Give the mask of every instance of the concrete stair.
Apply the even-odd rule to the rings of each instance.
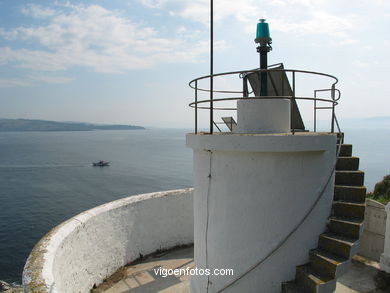
[[[297,284],[301,286],[305,292],[314,292],[323,293],[335,291],[334,290],[336,286],[336,282],[335,279],[325,274],[324,273],[313,268],[310,263],[309,264],[298,266],[296,269],[296,278]]]
[[[338,217],[330,217],[329,220],[328,227],[331,232],[337,235],[339,235],[354,239],[358,239],[362,232],[363,228],[363,221],[360,219],[354,219]]]
[[[352,155],[352,144],[342,144],[340,150],[339,156],[342,157],[351,157]]]
[[[334,200],[343,200],[353,202],[363,203],[365,202],[366,192],[366,188],[363,186],[359,186],[339,185],[335,185],[334,192]]]
[[[351,257],[358,252],[359,238],[362,232],[365,207],[366,188],[363,186],[364,182],[364,172],[358,170],[359,166],[359,158],[352,156],[352,144],[342,144],[336,166],[335,184],[334,191],[334,198],[331,215],[328,220],[327,230],[319,236],[318,247],[309,252],[309,262],[296,267],[296,275],[294,280],[282,283],[282,293],[329,293],[334,292],[336,285],[336,280],[348,270]]]
[[[336,168],[338,170],[350,171],[354,170],[358,170],[359,164],[359,158],[357,157],[338,157]]]
[[[336,168],[335,184],[338,185],[363,186],[364,182],[364,172],[357,170],[349,170],[351,171],[345,170],[337,170]]]

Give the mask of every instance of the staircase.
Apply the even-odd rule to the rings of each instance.
[[[296,276],[294,280],[282,284],[282,293],[330,293],[335,291],[337,278],[347,271],[350,263],[351,257],[358,252],[359,237],[362,232],[364,218],[366,189],[364,186],[364,172],[358,170],[359,164],[359,158],[352,156],[352,145],[348,144],[342,144],[340,149],[339,156],[337,160],[333,203],[331,215],[328,220],[327,230],[319,236],[318,247],[309,253],[309,262],[296,267]]]

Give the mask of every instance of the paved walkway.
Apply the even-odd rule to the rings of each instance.
[[[189,247],[166,252],[159,254],[140,263],[125,267],[116,273],[100,286],[92,291],[94,293],[157,293],[190,293],[189,286],[189,280],[190,276],[168,276],[166,277],[156,272],[159,268],[164,269],[186,269],[187,267],[190,269],[194,267],[193,258],[193,247]]]
[[[383,291],[376,291],[376,286],[374,278],[377,275],[379,266],[376,264],[371,265],[360,262],[356,260],[357,258],[355,257],[348,272],[340,278],[338,280],[336,289],[335,293],[380,293]],[[363,259],[359,259],[363,261]]]
[[[160,268],[163,269],[189,269],[194,267],[193,258],[193,247],[189,247],[166,252],[155,255],[141,262],[122,268],[96,289],[92,290],[92,293],[190,293],[189,286],[189,276],[170,276],[164,277],[156,271]],[[338,280],[337,287],[335,293],[382,293],[382,291],[376,290],[374,278],[377,273],[376,264],[367,265],[355,260],[354,260],[348,272]]]

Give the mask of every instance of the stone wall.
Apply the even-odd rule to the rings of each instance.
[[[380,262],[381,269],[387,273],[390,274],[390,217],[387,218],[387,219],[385,239],[384,250],[383,254],[381,255]],[[387,214],[389,215],[390,211],[390,203],[388,203],[385,209]]]
[[[121,267],[143,255],[149,254],[161,249],[168,249],[180,245],[193,244],[193,189],[182,189],[170,191],[136,195],[108,203],[84,212],[74,217],[54,228],[35,246],[28,259],[23,274],[24,292],[45,293],[87,293],[95,284],[97,285]]]
[[[380,257],[384,250],[384,246],[386,225],[386,221],[387,217],[384,205],[376,201],[370,199],[366,199],[366,204],[364,226],[364,230],[360,240],[360,247],[359,254],[370,259],[374,260],[379,262]]]

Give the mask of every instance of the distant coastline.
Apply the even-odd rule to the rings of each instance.
[[[78,122],[63,122],[42,120],[22,119],[4,119],[0,118],[0,132],[4,132],[43,131],[83,131],[106,130],[145,130],[145,128],[141,126],[129,125],[121,125],[111,124],[113,125],[99,124],[86,123]]]

